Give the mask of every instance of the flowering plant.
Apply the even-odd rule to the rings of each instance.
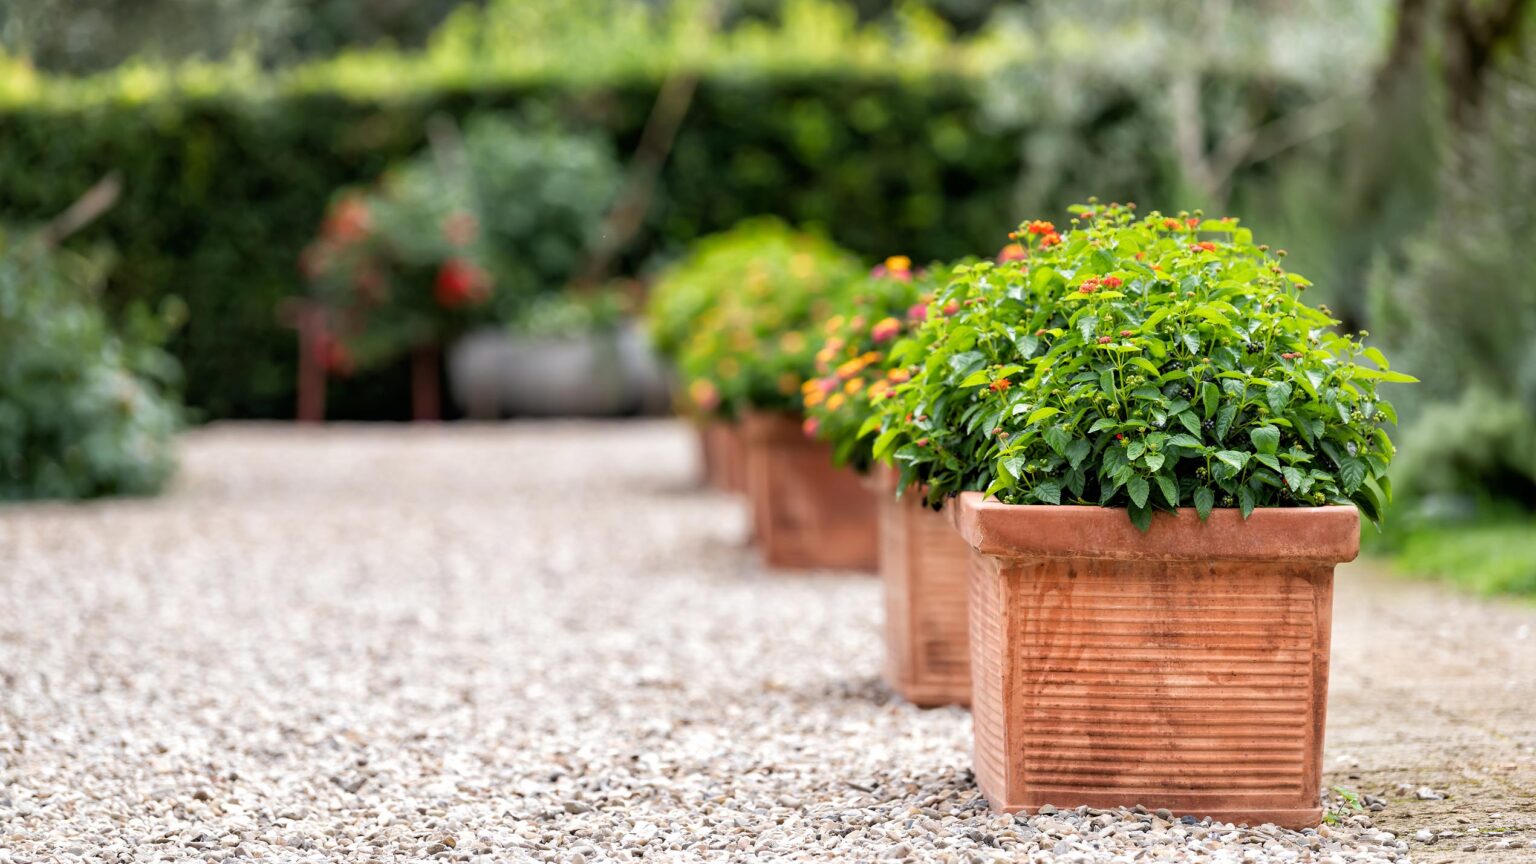
[[[516,321],[548,307],[539,299],[562,288],[576,271],[621,180],[616,162],[600,144],[585,136],[521,126],[491,115],[473,119],[463,135],[391,169],[373,189],[343,191],[331,205],[316,240],[304,251],[300,264],[314,294],[328,310],[335,336],[321,344],[322,362],[335,371],[386,361],[410,348],[443,344],[473,324]]]
[[[1391,405],[1377,396],[1377,383],[1416,380],[1390,369],[1381,352],[1334,330],[1335,319],[1299,299],[1309,281],[1282,268],[1283,254],[1256,243],[1233,219],[1207,220],[1196,214],[1136,216],[1133,205],[1077,206],[1068,231],[1038,220],[1020,228],[1023,257],[962,267],[929,307],[940,311],[892,351],[894,361],[914,364],[916,373],[882,404],[874,457],[894,459],[904,483],[927,483],[930,504],[962,490],[982,490],[1007,503],[1073,503],[1125,507],[1136,526],[1146,531],[1154,511],[1193,505],[1203,520],[1215,506],[1240,508],[1245,518],[1254,508],[1352,503],[1377,521],[1392,491],[1386,472],[1394,451],[1382,424],[1396,421]]]
[[[824,239],[794,231],[776,220],[756,218],[701,243],[696,253],[662,278],[661,285],[676,279],[688,280],[714,299],[696,319],[678,353],[678,367],[687,384],[692,409],[708,415],[734,416],[743,410],[798,411],[802,383],[815,373],[815,329],[861,287],[866,274],[855,258]]]
[[[924,319],[933,284],[943,284],[946,271],[934,268],[915,274],[908,258],[895,255],[876,268],[845,310],[827,320],[821,327],[825,340],[815,355],[815,376],[802,383],[805,433],[831,443],[836,461],[864,472],[872,463],[872,439],[867,433],[878,420],[874,406],[891,395],[894,386],[909,379],[909,369],[892,364],[887,353],[892,344]]]

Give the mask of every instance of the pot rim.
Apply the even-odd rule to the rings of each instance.
[[[1213,508],[1208,521],[1201,521],[1193,507],[1180,508],[1177,514],[1156,511],[1149,531],[1144,534],[1131,523],[1125,508],[1081,505],[1013,505],[986,498],[981,492],[963,492],[947,507],[961,536],[980,554],[1019,559],[1064,558],[1181,561],[1291,561],[1335,564],[1353,560],[1359,552],[1359,510],[1349,505],[1255,509],[1246,521],[1238,508]]]

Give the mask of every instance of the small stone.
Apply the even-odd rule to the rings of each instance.
[[[1049,804],[1045,804],[1036,809],[1037,815],[1046,816],[1051,816],[1057,814],[1058,810],[1055,806]]]
[[[1435,838],[1435,834],[1431,831],[1427,829],[1420,829],[1414,836],[1415,840],[1422,843],[1431,843]]]
[[[1166,821],[1173,821],[1174,817],[1170,810],[1163,808],[1159,808],[1154,813],[1155,816]]]
[[[910,857],[912,850],[910,846],[905,843],[899,843],[884,848],[879,852],[878,857],[883,860],[900,860]]]

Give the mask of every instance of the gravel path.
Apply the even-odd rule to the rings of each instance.
[[[1386,585],[1353,568],[1340,580],[1329,752],[1330,780],[1386,803],[1316,833],[1169,823],[1155,814],[1066,812],[1024,820],[990,814],[980,804],[967,768],[968,716],[958,709],[920,711],[895,702],[879,682],[879,584],[865,575],[766,575],[743,543],[746,518],[735,500],[691,488],[692,442],[676,423],[642,422],[478,427],[220,427],[187,435],[181,485],[161,500],[0,509],[0,861],[790,861],[867,860],[1091,862],[1390,861],[1529,861],[1536,832],[1536,611],[1451,599],[1423,586]]]

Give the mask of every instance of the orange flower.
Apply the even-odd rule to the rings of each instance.
[[[1177,219],[1169,218],[1165,218],[1162,223],[1163,227],[1168,230],[1174,230],[1180,227]]]
[[[1011,381],[1006,377],[995,380],[989,384],[989,389],[993,392],[1003,392],[1007,390],[1011,387]]]
[[[1041,220],[1033,220],[1027,226],[1028,233],[1042,236],[1046,236],[1056,234],[1057,230],[1052,222]]]
[[[1055,233],[1051,233],[1041,237],[1041,248],[1048,248],[1061,243],[1061,238],[1059,234]]]
[[[1102,282],[1105,287],[1112,288],[1119,288],[1123,283],[1119,277],[1109,276],[1103,278]]]
[[[717,388],[709,381],[702,379],[697,379],[689,385],[689,395],[696,406],[706,411],[712,411],[719,405],[720,397]]]
[[[959,303],[953,300],[946,303],[942,310],[946,316],[952,316],[958,312],[961,308]]]
[[[1011,243],[1004,246],[998,254],[996,260],[1000,264],[1023,259],[1026,257],[1026,252],[1023,246],[1018,243]]]
[[[872,338],[878,343],[889,341],[899,333],[901,328],[901,322],[893,317],[887,317],[875,324],[872,330]]]
[[[887,379],[895,383],[903,383],[911,380],[911,373],[903,368],[893,368],[887,372]]]

